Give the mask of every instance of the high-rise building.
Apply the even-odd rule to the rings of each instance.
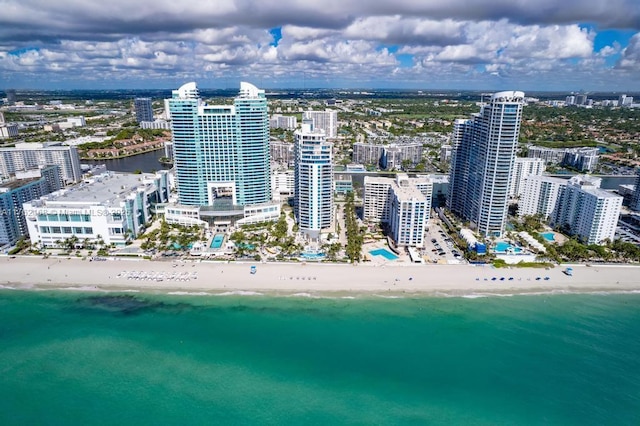
[[[272,115],[269,121],[270,128],[279,128],[284,129],[293,130],[297,128],[297,120],[296,116],[285,116],[278,114],[274,114],[276,115]]]
[[[135,98],[134,103],[135,110],[136,116],[136,120],[138,123],[145,122],[150,122],[154,121],[154,117],[152,105],[152,100],[149,98]]]
[[[519,91],[504,91],[493,94],[488,104],[483,105],[481,111],[469,120],[457,120],[454,124],[454,153],[452,157],[449,208],[464,219],[470,221],[480,234],[487,236],[500,236],[505,228],[510,187],[517,149],[524,98],[524,93]]]
[[[23,204],[63,188],[58,165],[53,165],[41,168],[18,173],[10,179],[0,184],[0,246],[7,245],[14,245],[20,238],[29,236],[27,224],[28,219],[23,210]]]
[[[524,181],[528,176],[537,175],[541,175],[545,169],[545,164],[543,159],[537,158],[525,158],[519,157],[515,159],[513,176],[512,177],[510,188],[510,197],[521,197],[524,190]]]
[[[636,211],[640,211],[640,169],[639,167],[636,171],[636,176],[634,189],[631,198],[629,207],[633,210]]]
[[[17,103],[17,97],[16,90],[12,89],[9,89],[5,91],[7,99],[7,101],[9,105],[13,105],[16,101]]]
[[[568,180],[564,179],[538,175],[531,175],[525,178],[518,211],[518,216],[530,216],[541,215],[546,220],[552,217],[556,209],[558,197],[562,188],[567,185]]]
[[[599,152],[599,148],[585,147],[580,148],[569,148],[565,150],[565,154],[562,161],[562,165],[571,167],[581,172],[590,172],[594,170],[598,164]]]
[[[400,246],[422,246],[427,223],[430,217],[433,189],[433,182],[429,177],[425,176],[410,178],[405,174],[398,174],[395,179],[391,178],[366,176],[364,180],[365,189],[363,202],[364,208],[363,216],[365,220],[384,223],[388,224],[393,240]]]
[[[571,235],[575,235],[586,244],[599,244],[607,240],[613,241],[617,224],[621,209],[623,197],[606,191],[599,188],[600,180],[592,180],[588,177],[579,175],[571,178],[565,186],[561,188],[559,197],[556,203],[556,210],[551,221],[552,226],[559,226]]]
[[[313,120],[313,124],[315,129],[324,130],[326,138],[336,138],[337,136],[338,121],[337,118],[337,111],[328,109],[323,111],[315,111],[311,110],[303,112],[303,119],[309,119]]]
[[[411,185],[405,180],[398,180],[391,183],[391,197],[390,228],[392,236],[398,246],[405,246],[422,247],[424,243],[424,236],[430,208],[430,203],[416,187]]]
[[[239,95],[235,99],[233,105],[208,105],[200,99],[196,83],[190,82],[173,91],[169,104],[172,121],[174,164],[179,203],[186,205],[211,206],[223,210],[236,206],[244,206],[270,202],[271,198],[269,151],[269,127],[266,96],[263,91],[246,82],[241,83]]]
[[[18,143],[12,148],[0,148],[0,177],[7,177],[14,174],[18,171],[27,170],[50,165],[58,165],[62,180],[65,184],[78,183],[82,178],[82,172],[78,153],[76,147],[63,145],[59,142],[51,142],[47,143]]]
[[[332,152],[333,144],[326,141],[324,130],[314,129],[310,121],[303,120],[301,128],[294,133],[295,141],[294,205],[295,214],[300,231],[312,238],[318,238],[322,230],[331,227],[333,220],[333,157]]]

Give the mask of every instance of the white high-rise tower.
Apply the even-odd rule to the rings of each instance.
[[[502,91],[494,94],[489,101],[473,119],[457,122],[454,140],[455,145],[451,168],[451,181],[448,205],[453,212],[470,221],[480,234],[487,236],[500,236],[504,231],[506,220],[510,188],[517,148],[524,98],[524,93],[520,91]]]
[[[326,141],[325,134],[323,130],[314,130],[313,126],[309,121],[304,120],[301,129],[295,132],[294,210],[300,231],[312,238],[318,238],[322,230],[331,227],[333,219],[333,173],[332,152],[333,144]]]

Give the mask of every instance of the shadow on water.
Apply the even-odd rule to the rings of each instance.
[[[192,309],[192,305],[185,303],[168,303],[146,299],[132,295],[101,295],[95,296],[84,297],[77,300],[78,308],[110,313],[117,315],[128,316],[160,311],[170,313],[180,313]]]

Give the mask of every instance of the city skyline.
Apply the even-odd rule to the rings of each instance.
[[[499,91],[514,88],[527,91],[606,91],[631,92],[640,90],[640,4],[633,0],[612,0],[566,1],[560,5],[551,0],[512,2],[489,0],[469,4],[460,0],[449,2],[406,0],[398,2],[334,2],[262,1],[258,3],[237,0],[181,6],[165,0],[138,0],[133,4],[117,0],[106,4],[70,1],[10,0],[3,3],[0,23],[0,91],[12,88],[27,90],[161,88],[178,87],[185,81],[198,81],[201,87],[222,88],[237,87],[240,81],[251,81],[263,89],[280,88],[444,89]]]

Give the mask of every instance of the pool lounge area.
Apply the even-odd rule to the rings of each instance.
[[[370,250],[369,253],[374,256],[381,256],[390,261],[397,260],[399,257],[393,253],[389,250],[384,248],[377,248],[379,249]]]
[[[494,249],[493,248],[494,253],[503,254],[518,254],[522,252],[522,248],[513,245],[507,242],[502,241],[496,243]]]

